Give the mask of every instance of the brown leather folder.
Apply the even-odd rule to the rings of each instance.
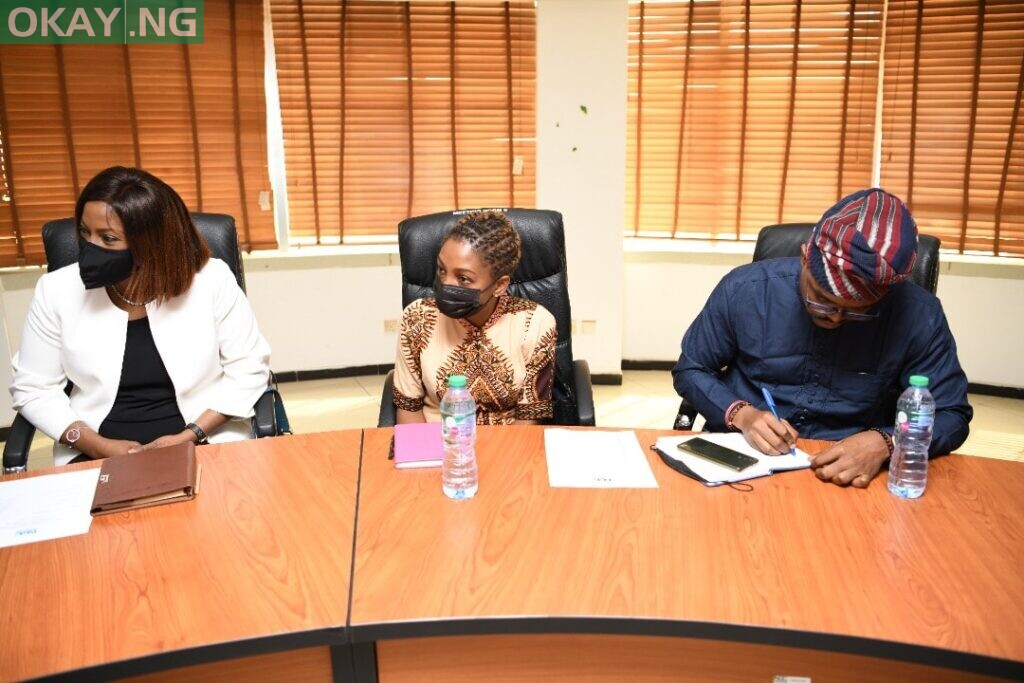
[[[172,446],[112,457],[103,461],[91,510],[91,515],[96,515],[192,499],[198,491],[200,469],[197,464],[194,443],[184,443]]]

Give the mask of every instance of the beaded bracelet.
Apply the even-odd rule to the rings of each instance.
[[[744,407],[753,405],[745,400],[737,400],[730,405],[726,412],[725,419],[725,424],[728,429],[736,431],[737,429],[734,424],[733,421],[737,413]]]
[[[877,433],[882,436],[886,444],[888,451],[890,457],[894,450],[894,442],[892,436],[880,428],[873,427],[868,430]]]

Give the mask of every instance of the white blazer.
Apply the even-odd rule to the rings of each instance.
[[[13,359],[14,375],[10,389],[15,409],[55,441],[54,463],[63,466],[79,452],[58,442],[69,425],[78,419],[97,431],[114,404],[119,387],[125,348],[128,314],[113,304],[104,288],[85,290],[77,263],[41,276],[25,322],[20,349]],[[146,307],[154,342],[174,386],[179,410],[186,422],[194,422],[207,408],[235,418],[251,418],[254,404],[268,385],[270,347],[258,330],[253,311],[226,263],[212,258],[196,275],[187,293],[163,303],[150,303]],[[239,440],[253,436],[249,419],[232,419],[210,435],[211,442]],[[64,392],[67,379],[75,385],[69,398]]]

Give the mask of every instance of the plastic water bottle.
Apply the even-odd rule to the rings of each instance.
[[[927,388],[929,381],[926,376],[914,375],[909,378],[910,386],[900,397],[897,403],[897,413],[894,434],[894,448],[889,468],[888,487],[893,494],[903,498],[918,498],[923,494],[926,486],[930,443],[932,436],[935,408],[935,401]]]
[[[459,500],[472,498],[478,490],[478,470],[475,452],[476,422],[476,404],[467,386],[467,378],[461,375],[453,375],[448,378],[448,387],[440,404],[444,445],[444,459],[442,465],[442,489],[445,495],[452,499]]]

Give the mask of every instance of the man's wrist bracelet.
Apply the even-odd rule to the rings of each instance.
[[[894,450],[894,444],[893,437],[882,429],[873,427],[874,428],[869,428],[869,430],[877,433],[882,436],[885,442],[888,452],[889,456],[891,456]]]
[[[731,404],[729,408],[727,409],[725,417],[725,424],[728,429],[736,431],[738,429],[734,424],[735,417],[742,408],[747,406],[751,406],[752,404],[743,400],[738,400]]]

